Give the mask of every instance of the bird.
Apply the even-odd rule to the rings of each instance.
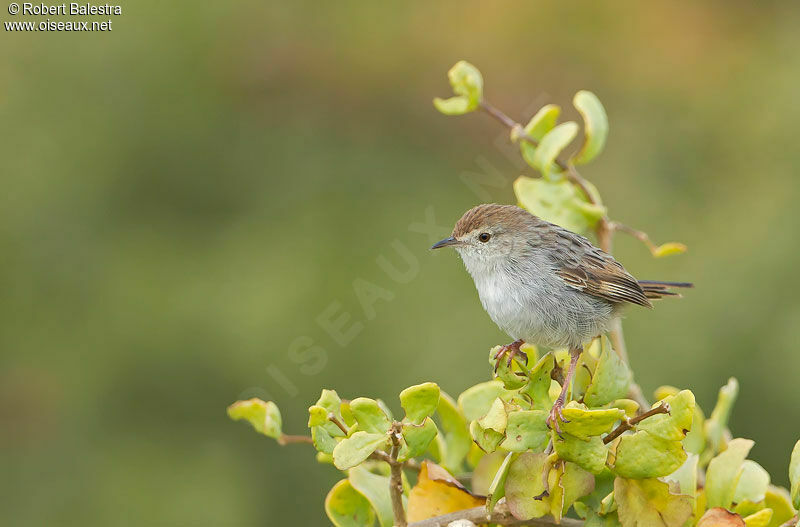
[[[576,365],[585,345],[608,330],[612,321],[627,304],[651,308],[651,300],[680,295],[672,289],[693,287],[692,283],[637,280],[609,254],[593,245],[588,239],[562,227],[544,220],[517,206],[494,204],[481,204],[470,209],[457,221],[451,235],[433,245],[431,249],[450,247],[457,251],[474,282],[484,309],[498,326],[513,339],[512,343],[502,346],[495,356],[497,363],[506,355],[509,366],[516,355],[527,363],[527,357],[519,348],[526,343],[553,349],[568,348],[570,356],[570,364],[560,392],[547,418],[547,424],[560,435],[559,421],[565,422],[562,412],[567,391],[575,372]]]

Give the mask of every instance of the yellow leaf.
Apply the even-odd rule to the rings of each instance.
[[[657,258],[678,254],[681,254],[687,251],[687,246],[681,243],[675,242],[668,242],[652,249],[651,250],[652,255]]]
[[[485,498],[474,496],[456,479],[443,468],[427,460],[422,463],[417,484],[411,491],[409,496],[407,518],[409,523],[426,519],[449,513],[484,505]]]

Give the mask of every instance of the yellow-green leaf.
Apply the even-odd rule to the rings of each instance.
[[[456,96],[449,99],[442,99],[438,98],[434,100],[434,104],[439,111],[448,115],[457,115],[467,113],[477,109],[482,98],[483,88],[483,80],[480,71],[471,64],[463,60],[456,63],[448,72],[448,77],[452,88]]]
[[[549,441],[550,435],[550,431],[546,423],[548,413],[542,410],[530,410],[526,411],[518,411],[510,412],[507,417],[506,436],[505,441],[501,444],[502,448],[514,452],[523,452],[527,450],[543,450]]]
[[[493,401],[488,413],[478,420],[479,425],[484,429],[490,429],[500,433],[504,433],[507,425],[507,415],[503,401],[499,397]]]
[[[546,179],[535,179],[522,176],[514,182],[514,191],[520,206],[535,215],[545,220],[558,225],[578,234],[583,234],[595,226],[600,219],[605,216],[606,210],[604,206],[590,204],[582,191],[571,182],[565,179],[553,181]]]
[[[541,496],[544,490],[544,483],[541,476],[544,470],[549,470],[546,453],[536,454],[528,452],[522,454],[511,463],[505,482],[505,496],[509,509],[515,518],[522,520],[542,517],[550,512],[550,501],[549,497],[536,498]]]
[[[389,491],[389,477],[371,472],[363,466],[356,466],[348,471],[348,477],[352,486],[367,499],[376,514],[380,524],[383,527],[393,527],[394,521],[391,499]],[[406,497],[402,496],[403,502],[406,503]]]
[[[415,424],[419,424],[434,413],[439,403],[440,391],[438,384],[427,382],[419,385],[412,386],[403,390],[400,394],[400,401],[408,419]]]
[[[423,424],[419,425],[404,423],[402,426],[402,433],[406,447],[402,449],[399,458],[402,461],[423,455],[437,434],[438,430],[435,424],[431,418],[426,418]]]
[[[236,421],[244,419],[248,421],[257,432],[271,438],[278,439],[282,436],[282,421],[280,412],[276,404],[271,401],[264,401],[257,398],[253,398],[248,400],[238,401],[229,406],[227,410],[227,414],[232,420]]]
[[[371,433],[386,433],[390,427],[391,423],[388,417],[380,407],[376,400],[360,397],[351,401],[349,407],[354,419],[358,424],[359,430]]]
[[[786,489],[770,485],[767,490],[764,503],[766,507],[773,511],[773,515],[769,527],[777,527],[783,524],[791,518],[795,512],[792,507],[790,494]]]
[[[437,411],[442,430],[440,434],[444,441],[445,448],[442,453],[442,465],[448,470],[456,473],[460,470],[462,462],[468,453],[472,443],[467,422],[465,418],[457,407],[455,402],[448,394],[441,392]]]
[[[679,441],[665,440],[641,430],[631,435],[622,436],[616,450],[616,457],[613,468],[616,473],[624,478],[638,479],[660,477],[670,474],[679,468],[686,460],[687,456]]]
[[[351,436],[340,441],[333,450],[334,465],[341,470],[346,470],[360,464],[365,460],[376,450],[386,443],[387,439],[387,435],[370,433],[363,431],[357,431]]]
[[[488,411],[495,399],[501,395],[505,390],[501,381],[497,380],[493,380],[475,385],[464,391],[458,398],[458,406],[467,421],[474,421],[484,416]]]
[[[670,412],[666,414],[657,414],[647,418],[637,425],[637,429],[646,431],[655,436],[668,440],[682,440],[692,427],[695,405],[694,394],[688,390],[683,390],[677,394],[668,396],[661,401],[654,404],[653,408],[662,404],[669,404]]]
[[[612,348],[607,338],[603,337],[601,341],[602,350],[592,380],[585,394],[584,401],[590,408],[604,405],[627,395],[632,379],[632,373],[627,365]]]
[[[356,490],[346,478],[334,485],[325,500],[325,511],[331,522],[337,527],[358,527],[373,526],[375,519],[375,514],[370,504],[365,497]]]
[[[558,523],[576,500],[591,493],[594,489],[595,483],[594,476],[573,463],[559,462],[549,474],[548,479],[550,490],[550,513]]]
[[[495,451],[504,438],[504,433],[498,432],[490,428],[483,428],[478,421],[472,421],[470,425],[470,434],[477,445],[485,452],[490,453]]]
[[[668,485],[656,479],[643,479],[639,480],[617,477],[614,486],[614,496],[618,507],[617,511],[621,522],[625,527],[682,527],[692,514],[692,501],[690,497],[670,493]]]
[[[510,465],[516,455],[512,452],[509,452],[506,456],[496,472],[488,489],[487,496],[487,509],[491,512],[499,500],[505,496],[505,483]]]
[[[773,510],[766,508],[745,517],[744,520],[746,527],[768,527],[773,515]]]
[[[589,91],[583,90],[574,95],[573,104],[580,113],[584,121],[584,141],[582,147],[573,158],[573,164],[580,165],[588,163],[601,153],[605,145],[608,132],[608,122],[607,115],[603,106],[595,94]]]
[[[320,406],[316,405],[311,405],[308,410],[309,414],[308,425],[309,428],[317,426],[321,426],[325,425],[328,421],[328,411],[324,408]]]
[[[653,248],[651,250],[652,255],[657,258],[659,258],[672,255],[685,253],[688,249],[686,245],[676,242],[669,242]]]
[[[789,468],[789,476],[791,484],[791,496],[795,509],[800,509],[800,440],[798,440],[793,449],[791,456]]]
[[[705,490],[707,502],[709,508],[717,507],[730,508],[734,498],[736,488],[742,473],[742,466],[754,442],[750,440],[738,438],[729,442],[726,450],[711,460],[707,468]]]
[[[586,440],[593,436],[598,436],[609,432],[617,421],[622,420],[625,416],[625,412],[619,408],[597,409],[589,409],[583,404],[572,401],[563,410],[564,423],[560,425],[563,431],[581,439]]]
[[[575,123],[570,121],[558,125],[544,135],[535,150],[531,159],[526,159],[532,167],[538,170],[545,178],[549,178],[550,174],[557,169],[555,161],[561,152],[570,144],[577,134],[579,126]]]
[[[561,438],[554,437],[554,449],[560,458],[574,463],[586,470],[594,474],[600,474],[605,470],[608,453],[608,449],[599,436],[593,437],[587,440],[581,439],[567,433],[563,433]]]
[[[742,468],[740,477],[734,493],[733,501],[738,504],[745,501],[758,502],[763,501],[768,487],[770,483],[770,477],[767,471],[757,463],[751,460],[745,460],[742,464]]]
[[[549,411],[552,406],[552,401],[550,397],[549,392],[551,385],[551,373],[555,366],[554,354],[547,353],[531,368],[528,382],[520,391],[520,393],[530,399],[535,409]]]

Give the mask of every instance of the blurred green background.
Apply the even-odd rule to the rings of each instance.
[[[483,312],[469,277],[454,253],[429,253],[431,238],[408,227],[432,214],[446,228],[478,201],[514,202],[510,182],[524,171],[507,152],[506,132],[483,114],[449,119],[433,111],[431,98],[450,94],[445,71],[463,57],[483,70],[488,98],[521,121],[548,101],[564,105],[567,118],[577,116],[569,101],[578,89],[594,90],[606,106],[612,126],[606,153],[582,172],[598,185],[615,219],[648,231],[657,242],[679,240],[691,247],[686,255],[656,260],[635,240],[618,235],[615,254],[639,278],[694,281],[698,286],[681,301],[660,303],[654,311],[630,309],[625,328],[634,371],[647,393],[662,383],[692,388],[708,413],[726,378],[736,375],[742,388],[732,421],[735,434],[756,440],[752,455],[784,485],[790,447],[800,435],[797,381],[800,372],[797,221],[800,151],[797,147],[800,6],[795,3],[699,2],[527,3],[201,2],[126,2],[110,33],[1,33],[0,38],[0,154],[4,187],[0,209],[0,420],[0,509],[6,525],[324,525],[324,493],[340,477],[332,467],[317,465],[308,446],[282,447],[227,419],[224,408],[239,397],[270,397],[280,405],[288,433],[304,431],[307,409],[322,387],[334,387],[343,396],[371,395],[397,405],[396,393],[411,384],[433,379],[453,394],[488,377],[487,349],[507,340]],[[316,319],[331,306],[362,328],[342,347]],[[393,296],[366,314],[353,292],[357,278],[381,286]],[[477,196],[463,181],[464,174],[495,171],[508,181]],[[382,255],[400,270],[407,269],[396,243],[407,249],[416,265],[403,284],[390,279],[376,260]],[[310,357],[289,352],[298,337],[306,337],[323,350]]]

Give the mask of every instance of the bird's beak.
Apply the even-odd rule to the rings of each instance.
[[[434,244],[430,249],[437,249],[445,247],[452,246],[460,244],[460,242],[455,238],[451,236],[440,241]]]

